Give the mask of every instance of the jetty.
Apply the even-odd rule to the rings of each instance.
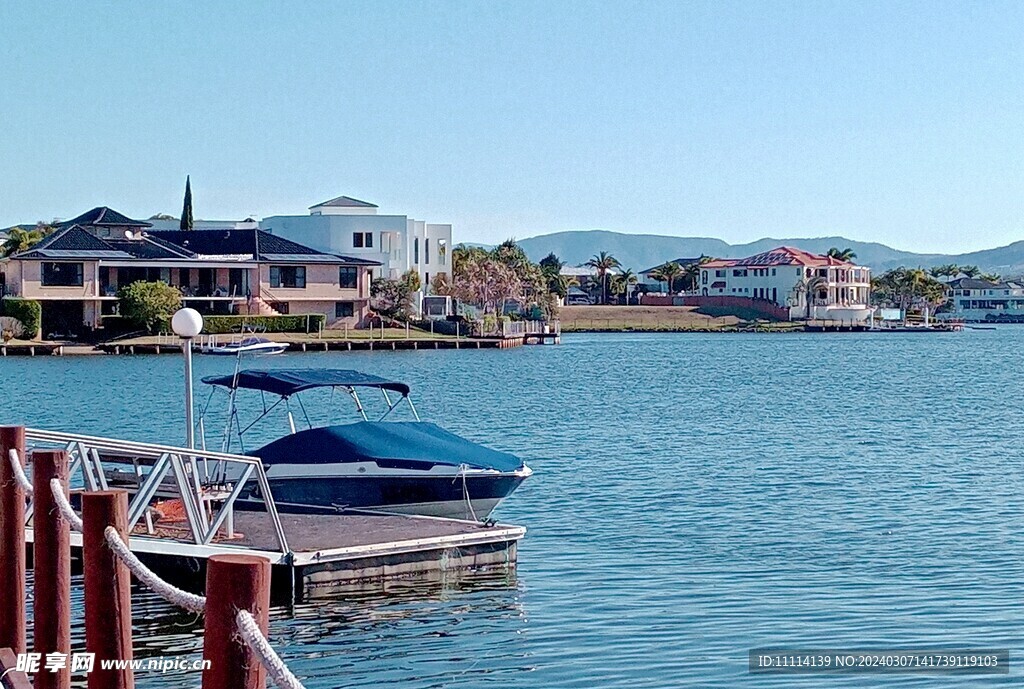
[[[137,478],[128,488],[127,523],[132,553],[163,576],[193,587],[200,586],[206,562],[219,555],[259,556],[270,563],[275,600],[297,600],[355,588],[380,587],[385,580],[456,578],[460,571],[511,571],[515,569],[518,541],[526,534],[523,527],[496,523],[381,513],[323,509],[317,513],[281,514],[271,493],[263,465],[257,457],[18,427],[1,427],[0,432],[0,484],[13,479],[23,462],[31,465],[36,453],[55,450],[66,458],[71,505],[79,505],[88,494],[114,487],[112,468],[127,469]],[[24,541],[30,552],[38,540],[32,519],[34,504],[29,501],[24,522]],[[259,508],[236,503],[245,486],[254,481],[259,488]],[[82,533],[70,533],[69,547],[77,554],[83,547]],[[234,478],[215,485],[208,478],[216,473]],[[9,537],[10,520],[2,520],[2,528]]]

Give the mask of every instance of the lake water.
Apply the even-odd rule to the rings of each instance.
[[[1024,456],[1018,327],[951,334],[639,334],[566,336],[562,345],[508,350],[305,354],[262,359],[260,365],[349,367],[410,382],[421,414],[457,432],[525,457],[537,472],[495,515],[528,528],[515,577],[334,599],[273,610],[270,638],[307,687],[600,687],[969,686],[1018,683],[1024,671],[993,677],[818,675],[798,678],[749,675],[746,658],[750,647],[1009,647],[1016,658],[1024,657]],[[181,443],[180,357],[11,358],[0,360],[2,422]],[[134,590],[136,655],[201,655],[201,619],[174,611],[142,590]],[[139,687],[197,687],[200,676],[141,674]],[[230,371],[230,360],[198,357],[199,375]]]

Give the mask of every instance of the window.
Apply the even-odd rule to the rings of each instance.
[[[353,289],[357,287],[357,282],[358,268],[344,266],[339,268],[339,286],[344,289]]]
[[[429,238],[425,238],[424,245],[424,263],[429,265],[430,261],[430,249]]]
[[[419,243],[418,238],[414,238],[414,264],[419,264],[420,260],[419,259]]]
[[[733,272],[733,276],[736,277],[746,277],[747,275],[747,270],[743,269],[734,269]]]
[[[336,318],[354,317],[354,303],[350,301],[343,301],[341,302],[336,302],[335,307],[335,314]]]
[[[305,288],[306,284],[306,270],[304,266],[270,266],[270,283],[272,288]]]
[[[83,263],[58,263],[44,262],[42,265],[42,275],[41,284],[44,286],[83,286]]]
[[[365,248],[373,248],[374,244],[373,237],[373,232],[365,232]]]
[[[726,270],[722,269],[724,270],[716,270],[715,272],[715,276],[718,277],[726,277]]]
[[[373,248],[374,245],[373,240],[373,232],[353,232],[353,240],[352,244],[354,248]]]
[[[701,283],[706,285],[708,282],[708,271],[701,271]]]
[[[771,274],[773,277],[776,276],[776,269],[774,268],[771,269]]]

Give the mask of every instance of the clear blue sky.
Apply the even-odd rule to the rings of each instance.
[[[0,7],[0,226],[74,214],[103,203],[135,216],[179,212],[185,174],[192,174],[196,217],[220,219],[302,212],[313,203],[342,193],[372,201],[389,211],[456,225],[456,240],[493,241],[566,229],[602,228],[627,232],[716,236],[735,243],[762,237],[840,235],[923,251],[964,251],[1024,240],[1024,2],[606,2],[310,3],[34,2],[6,0]]]

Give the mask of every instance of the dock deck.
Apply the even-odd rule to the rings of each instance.
[[[523,527],[416,516],[373,514],[280,514],[291,551],[284,553],[276,545],[274,533],[260,512],[238,512],[235,516],[236,538],[203,545],[144,535],[132,535],[129,546],[136,555],[163,576],[195,590],[202,582],[204,561],[213,555],[227,553],[259,555],[273,562],[274,589],[278,596],[300,599],[326,594],[338,588],[347,590],[378,586],[381,582],[396,579],[433,579],[466,571],[511,570],[515,569],[517,543],[526,533]],[[82,547],[81,534],[72,531],[71,546],[77,552]],[[33,530],[26,529],[26,541],[33,543]]]

